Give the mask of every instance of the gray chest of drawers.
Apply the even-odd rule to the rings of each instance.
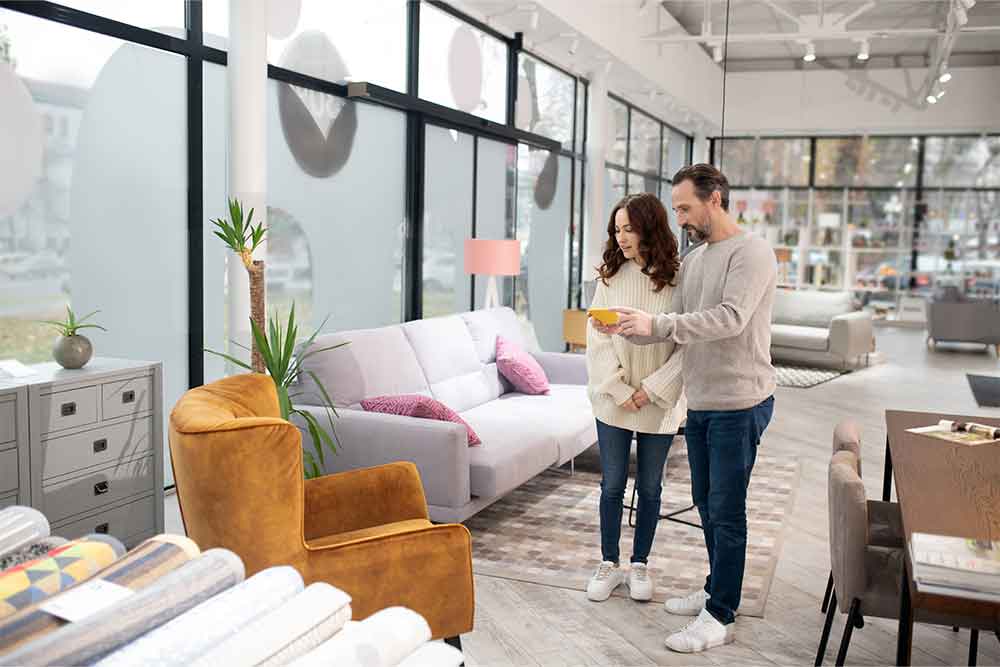
[[[163,432],[161,364],[95,357],[84,369],[66,370],[53,363],[32,366],[36,374],[24,380],[22,385],[0,389],[0,507],[10,495],[8,463],[18,462],[16,501],[31,505],[46,514],[55,535],[71,538],[94,532],[112,534],[130,547],[163,529]],[[16,439],[4,444],[9,431],[7,403],[14,403]]]

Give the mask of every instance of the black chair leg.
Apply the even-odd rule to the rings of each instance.
[[[828,606],[826,611],[826,615],[815,662],[815,667],[821,667],[826,650],[834,616],[836,613],[837,605],[836,590],[832,591]]]
[[[958,626],[953,626],[952,628],[953,632],[958,633],[960,629]]]
[[[452,646],[456,648],[460,651],[462,651],[461,637],[456,635],[452,637],[448,637],[444,639],[445,643]]]
[[[978,650],[978,629],[971,629],[969,648],[968,665],[971,667],[977,666]]]
[[[848,650],[853,630],[856,624],[860,627],[861,623],[858,617],[860,616],[860,600],[855,598],[852,602],[845,625],[844,632],[838,653],[836,663],[837,667],[842,667],[845,663]]]
[[[821,608],[821,612],[824,613],[826,612],[830,600],[831,594],[833,587],[833,583],[832,572],[831,570],[828,580],[824,596],[822,601]]]

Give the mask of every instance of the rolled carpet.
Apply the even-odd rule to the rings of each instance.
[[[431,639],[431,631],[427,622],[419,613],[404,607],[390,607],[379,611],[362,621],[349,623],[331,639],[304,656],[290,663],[290,667],[326,667],[330,665],[355,665],[365,667],[393,667]]]
[[[3,656],[0,664],[51,665],[83,665],[92,663],[223,591],[241,582],[246,574],[240,557],[228,550],[217,548],[205,552],[130,596],[98,611],[82,620],[68,624]]]
[[[251,665],[258,667],[283,665],[309,652],[337,633],[351,617],[350,595],[326,583],[319,582],[312,584],[280,606],[261,616],[203,654],[193,663],[192,667]]]
[[[62,545],[50,550],[43,556],[0,573],[0,619],[11,615],[21,609],[46,598],[90,577],[125,553],[125,548],[119,540],[107,535],[90,535]]]
[[[301,575],[291,566],[279,566],[265,569],[235,587],[204,602],[109,655],[98,663],[99,667],[124,667],[134,665],[172,667],[186,666],[199,656],[252,622],[302,591],[304,586]]]
[[[398,664],[398,667],[460,667],[464,660],[463,653],[454,647],[444,643],[435,641],[423,645]]]
[[[146,540],[118,560],[94,575],[91,579],[99,579],[137,590],[144,588],[169,572],[173,571],[199,554],[200,550],[194,541],[186,537],[178,535],[162,534]],[[22,609],[15,614],[0,620],[0,655],[14,650],[29,641],[35,640],[66,625],[67,621],[42,611],[39,602]]]
[[[51,536],[43,538],[4,555],[0,557],[0,573],[19,565],[35,560],[44,556],[51,550],[63,545],[69,541],[64,538]]]
[[[50,535],[50,526],[46,517],[39,511],[31,507],[19,506],[11,506],[0,511],[0,556],[10,553]]]

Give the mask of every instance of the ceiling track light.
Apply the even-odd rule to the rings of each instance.
[[[536,10],[531,12],[529,19],[529,26],[531,30],[537,30],[538,28],[540,16],[538,11]]]
[[[932,105],[937,103],[938,99],[936,95],[932,92],[927,95],[926,100],[927,103]]]
[[[570,55],[574,55],[577,53],[580,43],[579,37],[573,37],[570,43],[568,48],[568,52]]]
[[[612,60],[608,59],[610,60],[606,60],[604,65],[605,75],[610,74],[614,64]]]
[[[657,0],[641,0],[638,8],[638,12],[640,16],[644,16],[647,12],[650,7]]]
[[[966,8],[963,3],[958,0],[955,0],[953,6],[953,14],[955,18],[955,22],[960,28],[965,26],[968,22],[968,16]]]
[[[947,62],[942,63],[938,80],[941,83],[948,83],[952,78],[952,74],[949,69]]]
[[[713,58],[714,62],[719,63],[723,62],[723,48],[719,45],[715,45],[713,48]]]
[[[965,10],[971,10],[976,4],[976,0],[959,0],[959,2]]]
[[[809,41],[806,46],[806,52],[803,57],[803,60],[810,63],[816,61],[816,54],[815,45],[813,42]]]
[[[870,45],[868,39],[860,40],[859,50],[857,56],[857,60],[864,62],[870,60]]]

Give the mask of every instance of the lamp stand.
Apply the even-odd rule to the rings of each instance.
[[[484,309],[495,308],[501,306],[500,302],[496,276],[494,275],[489,275],[486,288]]]

